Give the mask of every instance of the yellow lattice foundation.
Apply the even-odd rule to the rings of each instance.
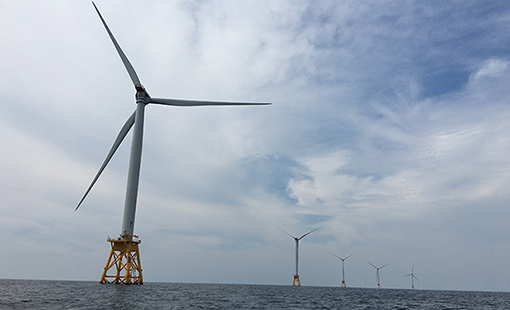
[[[111,251],[102,275],[101,278],[100,283],[128,284],[143,284],[142,270],[141,265],[139,251],[139,245],[141,242],[138,238],[138,236],[124,235],[121,238],[115,239],[108,238],[107,241],[111,243]],[[114,274],[108,274],[111,270]]]
[[[293,280],[292,286],[300,286],[300,282],[299,275],[297,274],[295,274]]]
[[[341,286],[342,287],[346,287],[346,284],[344,280],[343,279]]]

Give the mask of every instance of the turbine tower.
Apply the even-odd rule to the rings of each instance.
[[[152,98],[141,83],[134,69],[110,30],[94,2],[92,3],[126,69],[134,85],[136,93],[136,110],[128,119],[120,131],[107,156],[93,180],[75,209],[77,210],[87,196],[131,128],[134,127],[133,132],[128,173],[122,228],[120,237],[115,239],[108,238],[107,241],[111,243],[111,251],[100,280],[101,283],[134,284],[143,284],[142,270],[140,261],[139,248],[140,240],[134,233],[134,227],[141,162],[145,106],[149,104],[157,104],[173,106],[197,106],[250,105],[267,105],[271,103],[261,102],[226,102],[156,98]],[[115,270],[114,275],[107,275],[110,269]]]
[[[371,263],[367,261],[370,265],[376,269],[377,286],[377,288],[381,288],[380,283],[379,270],[383,268],[388,265],[390,264],[387,264],[380,267],[377,267]]]
[[[418,282],[419,281],[417,277],[414,274],[414,266],[413,264],[412,270],[413,271],[409,274],[404,275],[403,277],[410,276],[412,281],[412,289],[415,289],[414,284],[414,280],[415,278]]]
[[[300,286],[300,281],[298,273],[299,252],[299,241],[311,233],[318,230],[319,229],[323,227],[316,228],[304,234],[300,237],[299,238],[291,235],[289,233],[278,227],[281,230],[295,240],[295,274],[294,274],[292,286]]]
[[[344,265],[344,261],[355,254],[356,253],[353,253],[350,255],[344,258],[342,258],[339,256],[332,253],[329,253],[341,260],[342,274],[342,282],[341,287],[346,287],[345,278]]]

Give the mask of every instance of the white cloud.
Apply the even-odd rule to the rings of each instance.
[[[481,67],[473,76],[474,79],[479,79],[485,77],[498,77],[502,75],[506,69],[508,65],[508,61],[503,60],[499,59],[488,59],[483,63]]]

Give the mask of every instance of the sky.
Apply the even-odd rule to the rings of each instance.
[[[156,97],[236,101],[271,101],[272,106],[187,108],[147,105],[135,234],[141,238],[140,252],[145,282],[223,283],[291,285],[294,272],[294,241],[279,228],[296,237],[318,227],[324,227],[301,240],[299,272],[302,286],[341,286],[341,261],[332,254],[343,257],[356,253],[345,262],[346,286],[376,288],[375,266],[389,265],[380,270],[382,288],[411,288],[410,272],[413,267],[418,289],[510,291],[510,156],[510,1],[279,1],[96,1],[97,5],[150,95]],[[0,171],[0,234],[2,238],[0,278],[99,281],[111,247],[105,238],[120,235],[131,135],[128,136],[79,210],[74,209],[102,163],[123,124],[135,109],[134,87],[90,1],[1,1],[0,6]]]

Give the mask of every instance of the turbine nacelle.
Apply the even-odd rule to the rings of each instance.
[[[136,84],[135,86],[136,92],[135,97],[137,101],[137,103],[140,101],[144,102],[146,104],[150,103],[151,98],[150,96],[143,85],[139,84]]]
[[[146,89],[140,90],[139,91],[137,87],[137,91],[135,95],[136,101],[136,103],[142,103],[146,105],[150,103],[151,99],[151,98],[147,91],[144,90]]]

